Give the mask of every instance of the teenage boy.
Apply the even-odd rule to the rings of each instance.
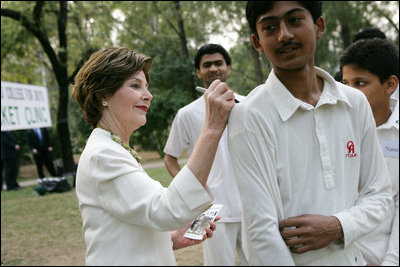
[[[250,265],[364,265],[364,260],[359,250],[354,244],[358,239],[378,226],[388,214],[392,202],[389,175],[376,133],[374,120],[368,101],[362,93],[336,81],[325,71],[315,66],[315,53],[317,41],[322,38],[325,28],[325,22],[322,16],[322,2],[315,1],[248,1],[246,8],[246,16],[252,32],[251,36],[254,48],[268,57],[273,67],[265,83],[252,90],[247,97],[232,109],[228,126],[228,139],[229,149],[242,203],[245,252]]]

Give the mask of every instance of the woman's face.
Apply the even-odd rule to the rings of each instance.
[[[109,112],[114,121],[118,122],[119,125],[132,132],[146,124],[146,115],[152,99],[152,96],[148,90],[148,84],[144,72],[141,71],[131,76],[128,80],[126,80],[121,88],[116,91],[114,95],[107,99]]]

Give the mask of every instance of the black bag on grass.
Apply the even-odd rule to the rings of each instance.
[[[60,192],[58,193],[69,191],[71,190],[71,187],[65,177],[49,177],[51,178],[47,178],[39,179],[38,182],[39,186],[43,187],[48,192]]]

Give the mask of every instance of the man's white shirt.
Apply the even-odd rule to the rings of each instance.
[[[290,265],[297,264],[334,265],[363,264],[361,255],[355,247],[354,242],[377,226],[388,213],[388,208],[391,203],[391,186],[385,161],[377,137],[375,124],[369,104],[365,96],[359,91],[337,82],[327,73],[316,67],[316,74],[324,80],[324,88],[316,107],[296,99],[284,86],[272,71],[265,84],[258,86],[240,103],[235,105],[231,113],[228,125],[228,145],[243,207],[243,218],[244,238],[247,245],[245,249],[250,265]],[[342,225],[344,236],[343,242],[333,243],[325,248],[301,254],[291,254],[280,234],[278,224],[280,220],[303,214],[318,214],[337,217]]]

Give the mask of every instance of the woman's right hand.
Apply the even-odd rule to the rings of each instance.
[[[235,104],[233,91],[229,89],[226,83],[219,80],[214,80],[204,94],[206,105],[206,117],[204,127],[208,127],[211,129],[215,129],[219,131],[223,132],[228,121],[228,118],[231,110]]]

